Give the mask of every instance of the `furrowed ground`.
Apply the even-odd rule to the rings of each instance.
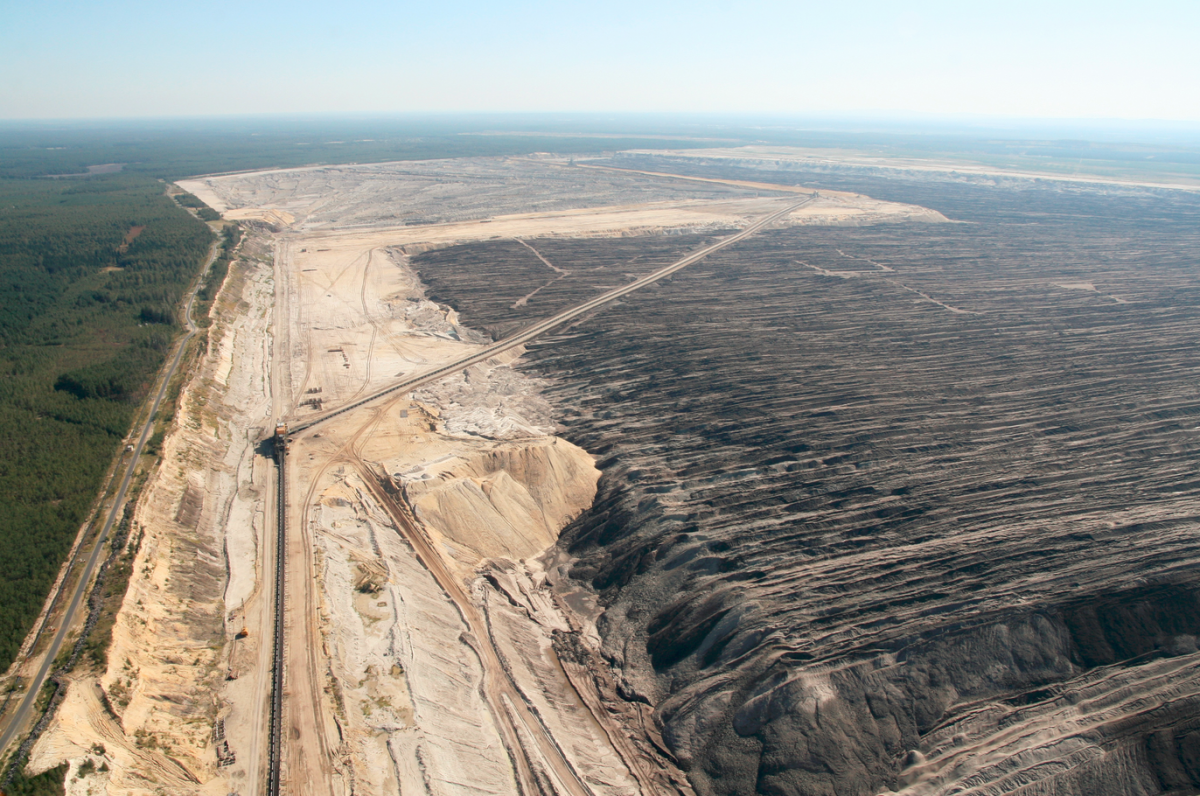
[[[1192,465],[1200,445],[1200,355],[1195,334],[1200,325],[1200,203],[1184,193],[1109,195],[1054,186],[1009,190],[979,186],[826,179],[825,185],[938,209],[957,224],[788,229],[761,233],[528,348],[529,370],[550,380],[546,395],[565,412],[566,437],[597,456],[603,473],[594,507],[563,533],[579,579],[601,592],[604,647],[634,690],[657,706],[667,740],[701,793],[867,793],[924,779],[932,789],[970,780],[992,793],[1018,765],[1040,764],[1092,793],[1159,792],[1152,782],[1187,785],[1200,685],[1195,669],[1200,557],[1200,485]],[[563,277],[513,242],[481,243],[424,254],[413,262],[433,293],[478,328],[505,332],[594,290],[641,251],[661,250],[670,238],[586,241],[527,240]],[[548,286],[523,304],[540,276]],[[701,243],[680,238],[678,253]]]

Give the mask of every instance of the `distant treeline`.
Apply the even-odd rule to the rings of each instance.
[[[35,178],[86,173],[89,167],[124,168],[124,172],[171,180],[199,174],[278,167],[477,156],[505,156],[544,152],[585,155],[633,149],[669,149],[753,145],[849,149],[889,156],[941,158],[1008,168],[1048,170],[1060,172],[1200,176],[1200,134],[1195,130],[1107,130],[1095,125],[1095,140],[1087,140],[1087,127],[1004,128],[984,132],[929,123],[857,124],[837,127],[832,120],[775,119],[770,122],[736,117],[510,115],[403,117],[367,119],[289,119],[250,118],[203,121],[112,122],[105,125],[0,122],[0,178]]]
[[[35,178],[86,173],[88,166],[122,164],[123,172],[171,180],[200,174],[329,163],[379,162],[477,156],[510,156],[541,152],[600,153],[635,148],[687,148],[713,145],[713,139],[696,139],[694,131],[676,130],[677,138],[652,137],[595,131],[591,134],[570,124],[562,128],[568,135],[539,133],[540,124],[523,133],[529,122],[516,120],[507,128],[517,134],[494,134],[496,119],[471,122],[401,120],[301,122],[243,119],[217,123],[114,123],[108,127],[57,125],[51,128],[32,124],[0,124],[0,178]]]
[[[178,329],[176,314],[188,284],[193,280],[213,237],[209,228],[166,197],[164,184],[141,175],[119,173],[67,180],[0,180],[0,507],[0,667],[8,665],[30,627],[113,458],[129,428],[138,401],[144,397]]]

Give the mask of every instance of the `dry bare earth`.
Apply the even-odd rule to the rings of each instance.
[[[97,740],[107,748],[112,774],[72,781],[72,787],[119,793],[257,793],[263,780],[270,600],[261,578],[272,570],[272,545],[261,543],[271,515],[270,462],[254,449],[279,412],[297,417],[350,400],[394,379],[463,355],[486,339],[426,296],[406,262],[410,253],[465,240],[542,235],[608,237],[636,232],[729,229],[794,201],[794,192],[759,196],[750,188],[586,171],[539,161],[470,161],[241,175],[185,185],[238,217],[263,220],[279,229],[272,275],[263,238],[251,259],[233,269],[206,357],[185,392],[181,426],[167,439],[164,464],[140,504],[138,522],[147,532],[101,691],[83,682],[37,752],[40,766],[68,758],[78,764]],[[496,360],[423,390],[342,417],[298,439],[291,457],[285,780],[291,793],[477,792],[690,793],[659,736],[652,709],[601,657],[594,594],[569,580],[554,544],[560,529],[590,505],[598,475],[590,455],[554,435],[556,411],[538,396],[547,386]],[[941,219],[922,209],[831,192],[789,220],[803,225]],[[657,242],[597,279],[571,282],[592,294],[671,261]],[[565,276],[541,246],[509,240],[539,269],[538,284]],[[511,302],[539,313],[562,299],[556,286],[533,286]],[[285,357],[272,363],[272,330]]]
[[[518,781],[574,792],[561,774],[564,762],[597,793],[627,790],[632,777],[598,725],[579,718],[588,714],[551,654],[553,631],[567,625],[551,602],[522,595],[518,585],[509,585],[514,600],[527,599],[546,627],[517,612],[528,627],[511,639],[505,605],[488,610],[495,589],[475,580],[474,568],[487,556],[532,574],[516,577],[532,593],[546,581],[534,563],[528,571],[520,563],[552,545],[560,528],[591,502],[597,472],[585,452],[547,436],[550,410],[536,395],[536,387],[495,361],[424,391],[415,403],[405,398],[339,418],[295,442],[290,453],[294,527],[302,530],[291,563],[290,605],[298,607],[315,595],[316,615],[290,610],[287,776],[290,792],[516,791]],[[291,378],[296,399],[336,406],[412,370],[431,367],[478,347],[480,338],[424,296],[402,259],[381,252],[340,249],[320,252],[290,241],[283,262],[294,263],[295,352]],[[548,753],[538,734],[560,745]],[[320,592],[312,592],[309,571],[315,573]],[[309,657],[328,648],[329,659]],[[545,729],[532,719],[534,705]]]
[[[214,312],[217,322],[210,331],[208,351],[182,393],[177,425],[164,443],[162,463],[139,499],[134,528],[144,535],[130,585],[117,619],[108,667],[98,683],[84,678],[73,685],[57,719],[35,748],[33,767],[46,768],[70,759],[69,793],[225,793],[240,786],[254,769],[253,742],[263,727],[257,701],[265,698],[266,669],[253,673],[254,650],[260,649],[266,624],[259,578],[267,562],[260,558],[270,464],[253,450],[270,421],[266,379],[273,286],[270,250],[260,237],[243,246],[243,258],[234,264]],[[217,717],[224,717],[239,766],[218,771],[214,730]],[[76,778],[77,766],[97,742],[105,747],[110,773]],[[255,630],[250,639],[232,646],[231,639],[246,624]],[[226,673],[242,666],[250,676],[225,684]]]
[[[997,168],[964,160],[945,160],[900,156],[893,154],[869,154],[853,150],[751,145],[746,147],[685,150],[670,152],[662,150],[633,150],[616,154],[615,162],[626,167],[636,161],[658,164],[651,170],[678,173],[680,167],[687,168],[704,167],[706,176],[714,176],[711,170],[713,166],[737,167],[762,174],[796,172],[810,175],[825,172],[850,172],[858,175],[891,178],[899,177],[992,184],[1009,180],[1038,180],[1092,186],[1106,191],[1115,185],[1135,187],[1180,189],[1192,191],[1200,190],[1200,182],[1187,174],[1161,175],[1158,182],[1127,178],[1115,179],[1086,174],[1024,171],[1013,168]]]
[[[1110,794],[1192,792],[1200,786],[1199,543],[1200,347],[1200,204],[1187,193],[1064,189],[1017,181],[1007,189],[876,179],[853,173],[796,172],[779,178],[926,205],[966,224],[788,229],[757,235],[529,349],[529,370],[550,380],[545,395],[565,412],[566,437],[597,456],[602,473],[595,505],[565,531],[560,544],[577,559],[572,576],[600,593],[602,649],[621,669],[624,689],[654,704],[666,738],[700,793],[867,794],[894,788],[916,793]],[[541,256],[572,274],[519,305],[546,266],[511,242],[482,243],[425,254],[414,262],[435,297],[454,304],[467,324],[500,331],[543,314],[554,290],[564,304],[637,252],[639,239],[578,242],[532,240]],[[691,168],[691,174],[762,180],[762,171]]]
[[[349,167],[324,167],[217,177],[179,183],[231,218],[257,219],[314,235],[317,248],[325,247],[324,240],[362,247],[391,245],[434,246],[463,241],[516,236],[605,236],[702,228],[727,228],[768,214],[795,189],[773,192],[754,186],[689,181],[574,167],[555,159],[489,159],[483,158]],[[796,214],[793,223],[846,223],[917,218],[938,221],[937,216],[919,207],[888,205],[863,197],[832,193]]]
[[[590,504],[598,474],[586,453],[549,435],[555,423],[537,385],[496,361],[407,397],[347,415],[294,442],[289,567],[285,779],[290,792],[498,791],[584,793],[689,792],[665,754],[647,706],[625,700],[599,655],[591,598],[572,587],[550,588],[563,579],[552,547],[559,529]],[[743,188],[602,174],[532,161],[474,161],[220,178],[186,187],[197,192],[224,191],[230,213],[293,226],[280,242],[277,259],[288,321],[280,400],[296,417],[350,400],[392,380],[469,352],[485,340],[424,296],[404,254],[464,239],[533,234],[624,235],[635,229],[728,228],[794,201],[793,193],[758,198]],[[849,217],[931,217],[925,211],[834,193],[794,217],[793,223],[838,222]],[[396,207],[416,207],[419,219],[452,219],[447,224],[376,229]],[[585,212],[579,203],[619,202]],[[652,257],[617,280],[655,265]]]
[[[545,213],[607,206],[745,196],[747,192],[721,186],[667,183],[649,178],[573,169],[560,160],[479,158],[345,167],[324,167],[235,175],[180,183],[233,218],[276,212],[298,231],[416,226],[459,222],[512,214]]]

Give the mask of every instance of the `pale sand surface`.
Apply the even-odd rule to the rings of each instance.
[[[273,568],[273,464],[258,447],[280,413],[294,421],[352,400],[407,375],[460,357],[486,342],[449,309],[428,300],[406,257],[430,247],[501,237],[620,235],[736,228],[796,200],[794,194],[747,183],[698,183],[649,175],[604,174],[543,160],[475,160],[263,172],[185,181],[180,185],[230,217],[260,220],[274,230],[259,229],[222,293],[208,347],[186,388],[177,426],[164,445],[164,463],[147,486],[135,519],[144,536],[101,686],[112,708],[105,708],[94,680],[77,682],[59,719],[36,749],[35,767],[82,762],[93,743],[104,743],[110,771],[73,781],[73,793],[255,794],[263,787],[270,650],[268,577]],[[301,434],[289,455],[288,635],[284,779],[290,793],[515,793],[543,780],[570,794],[691,793],[687,781],[663,754],[649,705],[624,701],[597,644],[595,600],[566,579],[554,543],[562,527],[591,504],[598,474],[590,454],[554,436],[556,412],[505,355],[424,388],[361,408]],[[931,210],[824,191],[786,224],[847,224],[945,220]]]
[[[1183,174],[1169,179],[1151,180],[1121,177],[1104,177],[1084,173],[1064,174],[1060,172],[1002,168],[963,161],[933,158],[918,158],[872,154],[852,150],[773,146],[746,146],[742,147],[677,150],[631,150],[631,154],[697,159],[718,159],[766,168],[785,166],[818,168],[836,165],[932,173],[952,173],[985,177],[1008,177],[1092,184],[1110,184],[1200,191],[1200,180]]]
[[[265,568],[261,555],[271,465],[253,450],[270,422],[267,370],[273,284],[270,249],[260,240],[250,240],[232,271],[215,309],[209,349],[183,390],[177,424],[163,444],[163,462],[147,483],[134,518],[134,538],[142,538],[130,584],[114,630],[107,669],[98,680],[82,678],[72,686],[66,703],[32,755],[34,768],[47,768],[69,759],[75,769],[95,743],[103,744],[109,772],[69,781],[73,793],[149,794],[162,792],[222,795],[242,787],[259,760],[255,745],[262,735],[266,669],[261,665],[269,623],[260,579]],[[237,755],[236,765],[218,770],[212,729],[218,716],[226,720],[228,742]],[[252,631],[247,639],[233,643],[231,637],[245,625]],[[224,680],[232,669],[240,679]]]
[[[326,232],[336,238],[365,234],[393,245],[438,245],[508,236],[593,236],[727,228],[761,217],[796,193],[810,193],[810,189],[731,180],[682,179],[658,174],[569,165],[550,159],[481,159],[332,167],[199,178],[178,183],[232,219],[254,219],[297,232]],[[873,223],[888,220],[945,220],[933,211],[837,191],[821,191],[821,198],[795,215],[794,223]],[[318,248],[327,244],[323,238],[314,241]]]

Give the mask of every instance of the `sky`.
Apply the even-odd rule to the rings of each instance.
[[[579,3],[520,0],[389,0],[190,2],[127,0],[0,0],[0,119],[111,118],[307,113],[503,112],[682,112],[764,114],[900,113],[1035,118],[1200,121],[1200,0],[1108,3],[1040,0],[930,2],[631,0]]]

